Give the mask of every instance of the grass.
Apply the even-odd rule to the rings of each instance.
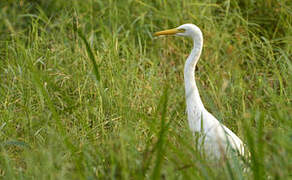
[[[271,0],[247,1],[195,1],[187,0],[182,2],[174,0],[165,1],[115,0],[104,1],[92,0],[75,1],[71,0],[63,1],[57,0],[39,1],[25,0],[15,1],[0,1],[0,169],[0,177],[4,179],[268,179],[288,179],[292,177],[292,158],[291,79],[292,65],[291,61],[292,25],[292,3],[287,0],[275,1]],[[251,153],[251,159],[246,165],[250,170],[246,173],[236,159],[229,159],[226,163],[218,164],[202,158],[196,148],[186,120],[183,78],[183,65],[192,45],[188,39],[174,37],[153,39],[152,32],[174,27],[189,22],[196,24],[202,29],[204,36],[204,47],[201,59],[198,64],[196,77],[202,99],[207,109],[238,135],[246,144]]]

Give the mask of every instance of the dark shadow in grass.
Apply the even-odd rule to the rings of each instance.
[[[2,147],[15,146],[21,148],[26,148],[30,149],[30,146],[26,143],[22,141],[6,141],[8,142],[4,142],[0,144]]]

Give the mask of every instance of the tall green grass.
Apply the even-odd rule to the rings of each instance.
[[[289,0],[229,1],[182,1],[171,0],[167,1],[113,0],[106,1],[92,0],[75,1],[71,0],[55,0],[39,1],[25,0],[15,1],[0,1],[0,177],[4,179],[268,179],[289,179],[292,175],[292,139],[291,102],[292,4]],[[204,36],[204,47],[202,56],[197,68],[196,78],[203,101],[207,109],[242,139],[251,153],[251,157],[242,164],[235,157],[223,162],[214,162],[204,158],[196,147],[194,138],[189,130],[186,118],[183,79],[183,65],[192,45],[189,40],[177,37],[153,39],[152,32],[178,26],[184,23],[194,23],[202,29]]]

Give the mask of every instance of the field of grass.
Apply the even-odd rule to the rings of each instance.
[[[292,0],[260,0],[254,1],[204,0],[154,0],[150,1],[134,0],[2,0],[0,4],[0,178],[7,179],[258,179],[292,179],[292,84]],[[190,40],[181,37],[153,38],[152,33],[159,30],[173,28],[185,23],[194,23],[202,29],[204,36],[204,46],[201,58],[198,64],[196,78],[203,102],[209,111],[243,140],[251,153],[251,158],[243,165],[233,158],[218,164],[202,157],[195,147],[193,137],[188,127],[184,92],[183,71],[184,64],[192,45]],[[243,167],[250,169],[244,172]]]

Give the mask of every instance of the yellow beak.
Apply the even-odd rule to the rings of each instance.
[[[178,30],[180,29],[173,28],[175,29],[171,29],[157,32],[154,33],[154,36],[167,35],[174,35],[182,31]]]

